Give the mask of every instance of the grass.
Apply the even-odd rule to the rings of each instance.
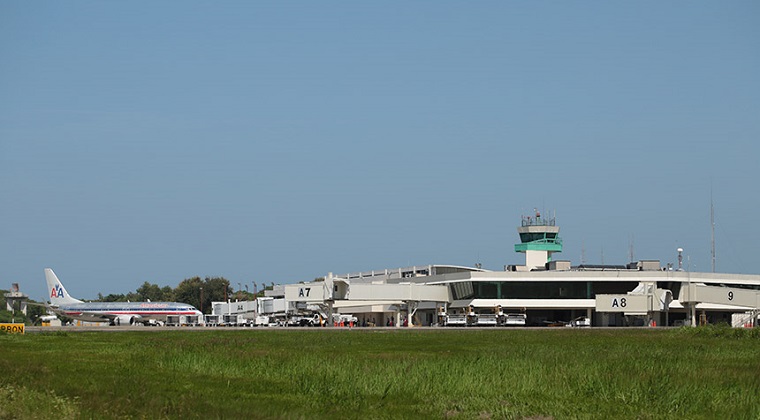
[[[91,332],[0,336],[0,402],[0,418],[361,418],[653,418],[760,418],[760,333],[726,328],[688,328],[673,330],[622,329],[608,330],[543,329],[529,330],[442,330],[434,329],[396,330],[224,330],[100,333]]]

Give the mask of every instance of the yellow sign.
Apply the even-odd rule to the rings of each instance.
[[[14,323],[0,323],[0,332],[13,333],[17,333],[24,334],[24,324]]]

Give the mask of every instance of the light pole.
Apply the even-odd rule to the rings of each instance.
[[[203,288],[201,285],[200,290],[200,310],[202,314],[203,312]]]

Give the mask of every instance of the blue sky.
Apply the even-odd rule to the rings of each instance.
[[[173,286],[190,276],[226,276],[234,286],[256,282],[292,283],[334,273],[431,264],[482,265],[493,270],[524,261],[514,250],[520,216],[538,208],[556,215],[566,247],[558,257],[578,263],[626,263],[633,242],[635,258],[675,262],[675,248],[684,247],[692,271],[710,271],[710,195],[714,197],[719,272],[760,273],[754,262],[760,230],[753,214],[760,205],[757,182],[760,150],[760,7],[757,2],[305,2],[5,2],[0,8],[0,289],[16,282],[35,299],[45,297],[43,267],[53,267],[72,294],[85,298],[134,290],[144,282]]]

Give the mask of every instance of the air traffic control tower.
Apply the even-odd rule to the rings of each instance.
[[[553,253],[562,251],[562,240],[558,237],[559,227],[555,225],[555,218],[545,218],[537,211],[535,211],[535,216],[523,216],[521,225],[518,229],[521,243],[515,245],[515,251],[526,254],[524,270],[540,269],[544,268],[547,262],[551,262]]]

